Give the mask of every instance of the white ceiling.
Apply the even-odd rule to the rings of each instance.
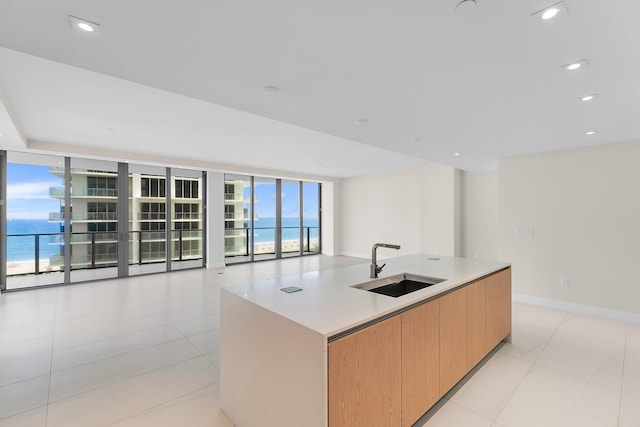
[[[106,1],[66,0],[0,0],[0,61],[0,95],[6,109],[0,109],[0,147],[11,149],[21,145],[17,131],[23,132],[27,148],[56,151],[110,154],[135,159],[170,159],[183,165],[196,164],[243,170],[260,168],[309,175],[343,177],[406,168],[433,161],[476,172],[494,171],[499,157],[640,139],[640,58],[638,54],[640,2],[629,0],[564,0],[569,12],[545,23],[531,15],[558,0],[477,0],[477,8],[463,14],[455,12],[456,0],[345,1],[167,0]],[[101,24],[97,38],[70,30],[68,14]],[[586,57],[590,66],[572,73],[560,66]],[[584,104],[577,98],[598,92],[597,100]],[[278,86],[278,95],[264,95],[263,86]],[[595,136],[584,135],[590,128],[599,130]]]

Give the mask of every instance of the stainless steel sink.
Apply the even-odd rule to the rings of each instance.
[[[446,279],[423,276],[407,273],[403,273],[370,281],[351,286],[355,288],[384,295],[396,298],[403,295],[437,284],[446,280]]]

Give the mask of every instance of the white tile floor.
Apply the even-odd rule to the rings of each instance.
[[[314,256],[233,266],[218,270],[195,270],[0,295],[0,427],[90,426],[232,426],[219,408],[218,366],[219,288],[230,284],[351,264],[362,260],[344,257]],[[596,426],[640,427],[640,325],[630,324],[518,304],[513,305],[513,342],[502,347],[437,411],[416,424],[429,427]]]

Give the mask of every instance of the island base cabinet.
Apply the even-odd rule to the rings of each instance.
[[[511,333],[512,312],[511,311],[512,304],[511,285],[511,269],[508,268],[486,278],[486,315],[487,331],[486,335],[487,345],[487,352],[490,351]]]
[[[490,348],[487,348],[486,329],[486,280],[483,279],[472,284],[467,287],[467,342],[468,364],[467,369],[469,371],[485,357]]]
[[[333,427],[378,426],[382,427],[411,426],[455,385],[501,341],[511,333],[511,269],[507,268],[401,312],[394,316],[332,341],[328,345],[328,426]]]
[[[328,344],[328,407],[330,427],[344,427],[367,426],[391,427],[400,426],[401,420],[401,316],[395,316],[336,340]]]
[[[432,406],[440,399],[439,374],[439,304],[437,300],[421,305],[402,314],[402,427],[410,427]]]
[[[440,323],[439,327],[440,333],[440,394],[444,395],[468,372],[467,333],[467,288],[465,287],[438,298],[440,308]]]

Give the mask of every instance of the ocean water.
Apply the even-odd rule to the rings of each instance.
[[[7,261],[23,261],[35,259],[35,236],[11,236],[18,234],[36,234],[59,233],[60,229],[59,223],[51,223],[47,220],[35,219],[9,219],[7,222]],[[39,236],[39,259],[47,259],[51,256],[60,252],[61,247],[57,242],[58,236]]]
[[[275,228],[276,222],[275,218],[261,218],[254,221],[254,243],[260,243],[273,242],[275,238]],[[299,240],[299,218],[282,218],[282,240]],[[310,234],[311,239],[318,239],[318,220],[316,219],[310,220],[305,218],[304,231],[306,237],[306,227],[311,227]]]

